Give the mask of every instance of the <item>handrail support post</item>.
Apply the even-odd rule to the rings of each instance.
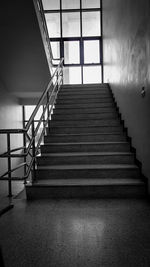
[[[26,132],[24,132],[23,135],[23,141],[24,151],[24,155],[26,152]],[[25,125],[26,127],[25,122],[25,107],[24,105],[22,110],[23,112],[23,129],[25,129]],[[24,167],[24,177],[26,177],[26,169],[27,169],[25,164]],[[24,156],[24,163],[28,162],[26,160],[26,156]],[[24,184],[28,183],[27,182],[25,178],[24,180]]]
[[[33,140],[32,147],[32,154],[33,162],[32,177],[32,182],[36,179],[36,175],[35,160],[35,155],[36,157],[35,152],[35,138],[34,123],[34,119],[32,122],[32,136]]]
[[[8,197],[12,198],[10,197],[14,196],[12,194],[12,184],[11,169],[11,156],[10,149],[11,151],[10,138],[10,133],[7,133],[7,145],[8,159]]]

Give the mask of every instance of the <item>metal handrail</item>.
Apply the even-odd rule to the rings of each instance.
[[[24,180],[24,183],[26,183],[32,171],[31,183],[35,179],[36,173],[36,157],[39,151],[40,145],[48,123],[51,114],[56,100],[57,95],[63,80],[63,59],[61,59],[59,63],[46,88],[42,94],[26,125],[23,129],[0,129],[0,134],[7,136],[7,152],[0,154],[0,158],[8,158],[8,169],[2,176],[1,174],[0,180],[8,180],[9,196],[10,198],[12,195],[12,186],[11,182],[14,180]],[[28,147],[26,141],[23,145],[16,148],[11,149],[11,140],[10,136],[14,134],[21,134],[24,136],[24,140],[28,139]],[[24,162],[19,164],[15,167],[12,168],[11,163],[12,158],[24,158]],[[21,177],[12,177],[12,173],[18,169],[22,168],[24,166],[24,175]],[[38,122],[35,128],[34,121],[35,123],[35,118],[40,108],[45,100],[43,111]],[[44,123],[42,131],[39,136],[39,139],[36,145],[35,140],[41,125],[44,121]],[[30,155],[31,159],[28,165],[27,158]],[[29,132],[31,129],[31,137],[29,137]],[[53,81],[56,76],[56,82]],[[44,117],[47,112],[47,118]],[[19,155],[18,151],[22,151]]]
[[[12,180],[24,180],[24,183],[27,183],[27,178],[28,180],[30,175],[31,177],[30,181],[33,182],[36,176],[36,157],[38,153],[42,139],[46,129],[52,110],[53,110],[57,95],[61,85],[63,82],[63,58],[59,59],[52,58],[53,56],[49,38],[48,31],[44,14],[42,0],[38,0],[36,1],[42,22],[43,29],[46,35],[46,39],[50,55],[50,61],[51,67],[56,67],[56,69],[52,75],[50,80],[46,88],[42,94],[26,125],[24,120],[23,122],[24,126],[22,129],[0,129],[0,135],[7,135],[7,152],[0,154],[0,158],[8,158],[8,170],[4,174],[0,176],[0,180],[8,180],[8,189],[9,193],[8,196],[11,197],[12,195]],[[14,134],[23,134],[23,146],[11,149],[11,139],[10,137]],[[36,127],[34,126],[35,121],[35,117],[39,109],[42,104],[44,105],[43,111],[41,116]],[[12,173],[21,168],[24,167],[24,175],[21,177],[12,177]],[[12,168],[12,158],[17,158],[24,159],[24,162],[19,164]],[[37,137],[38,131],[40,128],[41,124],[43,124],[43,128],[41,133],[40,133],[38,141],[36,145],[35,138]],[[57,66],[53,64],[53,60],[59,60],[59,64]],[[27,162],[27,157],[29,156],[32,158],[28,164]],[[47,111],[47,119],[45,117]],[[31,138],[29,132],[29,131],[31,131]],[[28,147],[26,141],[28,139]],[[22,153],[15,153],[19,151]],[[56,80],[53,79],[56,77]]]

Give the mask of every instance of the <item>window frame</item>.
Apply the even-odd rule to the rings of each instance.
[[[44,10],[44,7],[43,9],[45,14],[50,13],[59,13],[60,15],[60,37],[52,38],[50,36],[50,42],[59,42],[60,44],[60,57],[63,58],[64,58],[64,42],[67,41],[79,41],[79,47],[80,51],[79,52],[79,64],[73,63],[67,64],[63,63],[64,67],[74,67],[81,66],[81,70],[82,84],[83,82],[83,67],[90,66],[101,66],[101,71],[102,83],[103,81],[103,52],[102,33],[103,35],[102,28],[102,0],[98,0],[100,1],[100,8],[82,8],[82,0],[80,0],[80,9],[62,9],[62,0],[60,0],[60,9]],[[83,36],[82,31],[82,16],[83,12],[95,12],[93,11],[98,11],[100,15],[100,36]],[[63,37],[63,33],[62,16],[63,13],[72,13],[75,12],[79,12],[80,14],[80,37]],[[99,63],[84,63],[84,41],[88,40],[91,41],[98,40],[99,42],[99,52],[100,58]]]

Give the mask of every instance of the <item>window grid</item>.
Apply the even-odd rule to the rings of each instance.
[[[64,67],[81,67],[81,81],[83,84],[84,80],[83,76],[84,74],[83,67],[87,67],[102,66],[102,37],[101,37],[102,33],[102,9],[101,11],[102,4],[102,0],[98,0],[100,1],[100,7],[98,8],[82,8],[82,1],[84,0],[80,0],[80,9],[62,9],[62,0],[58,0],[60,1],[60,9],[44,10],[45,15],[48,14],[55,13],[60,14],[60,37],[56,37],[50,38],[51,43],[54,42],[59,42],[60,44],[60,57],[64,57],[64,42],[68,41],[79,41],[79,49],[80,49],[79,53],[80,59],[79,57],[79,62],[80,63],[76,64],[71,63],[66,65],[64,60]],[[100,29],[100,33],[101,35],[95,36],[83,36],[83,24],[82,20],[83,16],[82,16],[84,12],[99,12]],[[70,37],[63,37],[63,14],[66,13],[72,13],[74,12],[75,13],[79,12],[80,16],[79,18],[80,28],[80,36],[74,37],[76,36]],[[86,41],[87,40],[91,41],[98,40],[99,42],[99,62],[95,63],[85,63],[84,60],[84,41]],[[101,67],[101,72],[103,68]]]

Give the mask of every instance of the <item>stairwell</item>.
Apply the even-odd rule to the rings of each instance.
[[[146,194],[146,183],[141,173],[140,167],[137,162],[135,152],[132,148],[127,133],[120,116],[110,88],[107,84],[100,84],[96,85],[63,85],[59,93],[47,131],[47,135],[44,138],[44,145],[41,146],[41,154],[37,158],[36,180],[31,184],[26,185],[27,199],[52,198],[59,198],[89,197],[102,198],[121,197],[125,198],[132,197],[144,197]]]

